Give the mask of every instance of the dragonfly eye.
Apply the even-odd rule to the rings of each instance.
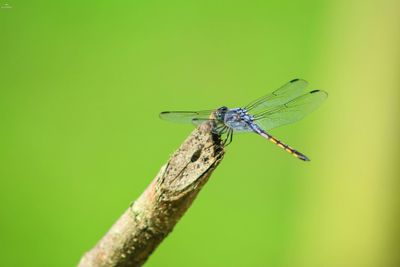
[[[217,117],[219,120],[223,120],[225,115],[228,110],[229,109],[225,106],[221,106],[223,107],[218,108],[216,113]]]

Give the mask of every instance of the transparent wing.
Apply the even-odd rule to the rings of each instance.
[[[256,113],[270,107],[278,106],[284,104],[293,99],[303,94],[305,89],[308,84],[305,80],[299,79],[294,79],[273,92],[258,99],[252,102],[245,107],[246,111],[251,111],[252,113]]]
[[[315,90],[308,93],[302,95],[282,105],[274,107],[267,109],[260,113],[254,116],[254,120],[259,126],[265,130],[269,130],[280,126],[288,124],[293,123],[300,120],[313,111],[326,99],[328,95],[325,91]]]
[[[198,124],[204,121],[204,120],[208,120],[213,110],[205,110],[203,111],[169,111],[161,112],[159,116],[161,119],[177,123],[183,123],[190,124],[190,123],[194,124]]]
[[[196,118],[192,119],[191,123],[195,125],[199,125],[205,122],[216,122],[216,120],[214,119],[197,118]]]

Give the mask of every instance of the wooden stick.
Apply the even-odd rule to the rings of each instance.
[[[161,242],[172,230],[175,225],[189,207],[203,186],[208,180],[211,174],[223,158],[224,153],[223,146],[219,137],[211,132],[212,126],[208,123],[204,123],[194,130],[191,134],[171,157],[167,164],[163,166],[156,177],[142,194],[124,213],[94,248],[83,256],[78,267],[141,266]]]

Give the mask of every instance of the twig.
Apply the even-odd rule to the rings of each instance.
[[[78,267],[141,266],[161,242],[172,230],[175,225],[191,204],[214,170],[223,158],[224,153],[220,138],[211,132],[211,124],[203,123],[191,134],[169,160],[167,164],[163,166],[156,177],[142,194],[124,213],[95,247],[83,256]]]

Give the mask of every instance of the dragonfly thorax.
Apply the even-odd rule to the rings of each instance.
[[[252,116],[248,114],[246,110],[241,108],[236,108],[234,109],[229,109],[225,112],[223,120],[224,124],[230,128],[237,132],[250,131],[251,131],[251,129],[249,125],[253,122],[253,118]]]

